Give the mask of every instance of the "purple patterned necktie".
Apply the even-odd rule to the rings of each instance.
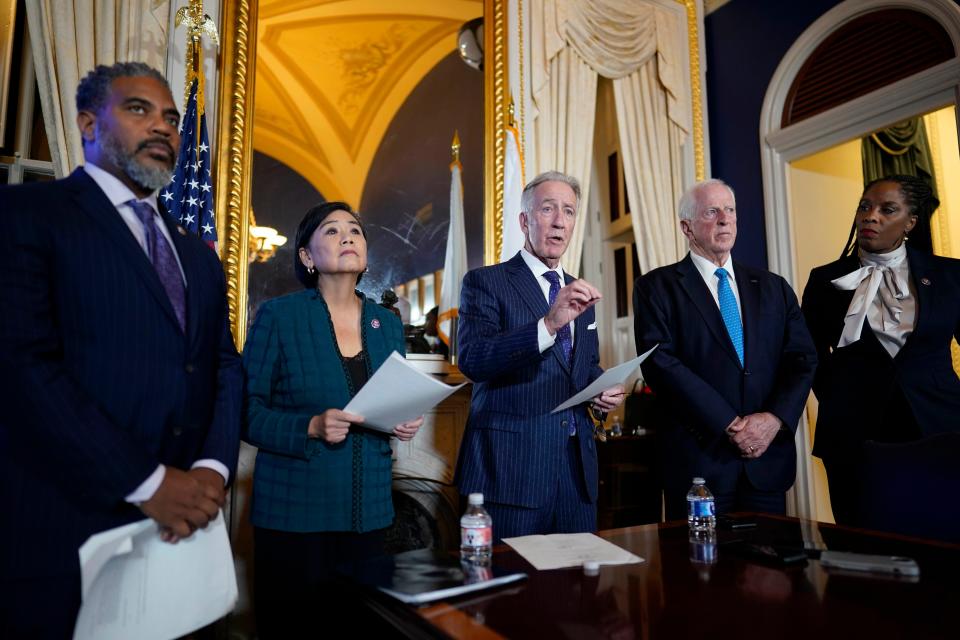
[[[158,227],[158,216],[154,210],[148,203],[137,200],[130,200],[126,204],[131,207],[141,222],[144,230],[147,253],[167,294],[176,315],[181,330],[185,332],[185,290],[182,273],[172,248],[167,240]]]
[[[572,365],[572,339],[569,324],[567,324],[558,329],[556,339],[560,346],[566,359],[567,363]],[[560,289],[560,278],[558,273],[552,270],[548,270],[542,275],[550,284],[548,297],[550,308],[554,305]],[[569,435],[576,435],[576,421],[572,418],[569,425]]]

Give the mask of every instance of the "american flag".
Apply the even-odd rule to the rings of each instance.
[[[170,214],[189,232],[196,234],[212,248],[216,249],[217,236],[210,170],[210,156],[205,114],[200,113],[198,126],[197,90],[198,82],[193,80],[181,129],[181,143],[173,179],[159,194],[160,201]]]

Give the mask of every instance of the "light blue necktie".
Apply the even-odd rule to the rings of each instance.
[[[728,281],[728,274],[725,269],[719,268],[714,272],[718,279],[718,302],[720,311],[729,336],[734,346],[742,366],[744,361],[743,340],[743,330],[740,315],[734,295]]]

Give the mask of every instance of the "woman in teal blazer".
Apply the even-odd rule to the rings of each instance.
[[[363,417],[341,411],[356,392],[393,351],[405,353],[402,326],[397,316],[354,290],[367,266],[366,235],[358,217],[346,203],[330,202],[311,208],[299,225],[296,238],[295,272],[306,290],[264,302],[251,329],[244,351],[246,403],[245,440],[259,449],[256,460],[251,516],[255,534],[255,596],[259,635],[263,638],[291,637],[316,624],[318,609],[331,600],[329,591],[336,565],[382,552],[384,529],[392,523],[394,513],[391,496],[391,449],[388,435],[362,428]],[[421,419],[396,425],[393,435],[405,441],[413,437],[422,423]]]

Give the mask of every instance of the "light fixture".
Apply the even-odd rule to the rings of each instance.
[[[460,29],[458,35],[458,51],[461,58],[467,65],[475,69],[483,71],[483,17],[478,17],[463,24]]]
[[[256,225],[256,222],[253,210],[251,208],[249,218],[250,225],[248,229],[249,241],[249,262],[266,262],[274,256],[277,248],[285,244],[287,240],[286,236],[281,235],[272,227]]]

